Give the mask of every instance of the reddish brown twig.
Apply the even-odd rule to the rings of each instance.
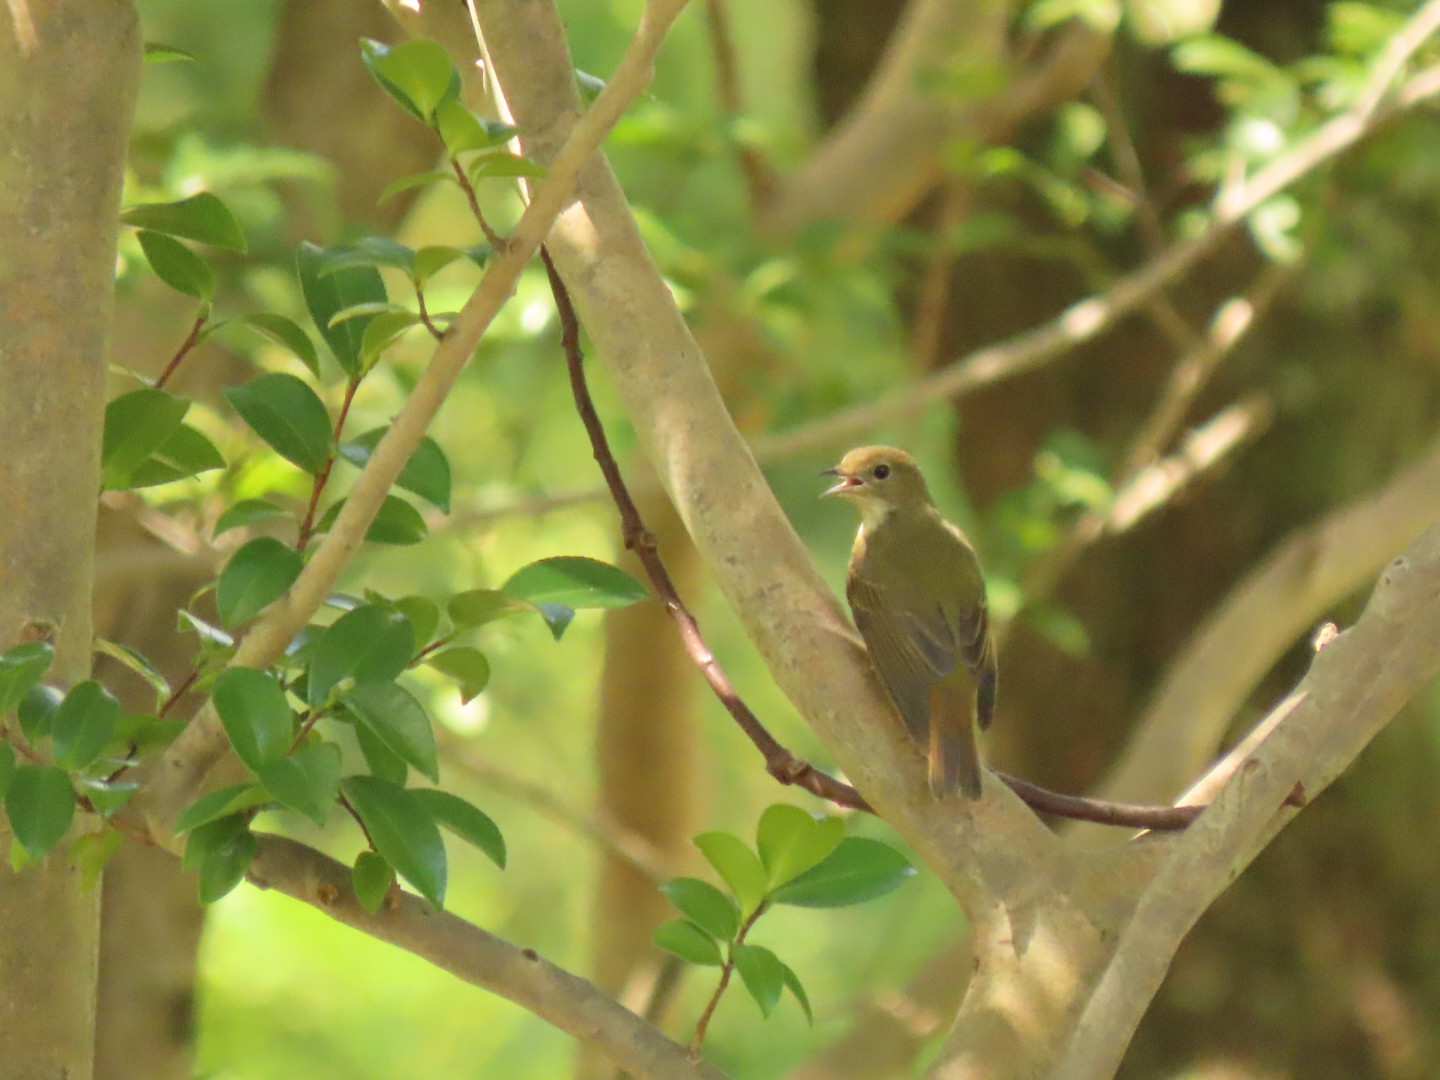
[[[556,303],[573,397],[597,462],[619,512],[625,546],[636,553],[660,599],[678,629],[685,648],[722,704],[764,757],[767,772],[780,783],[794,785],[841,806],[874,813],[859,791],[789,753],[769,732],[741,698],[703,638],[695,618],[682,601],[624,481],[589,392],[583,368],[578,319],[568,292],[544,246],[540,251]],[[1015,777],[996,774],[1036,812],[1137,829],[1174,830],[1186,827],[1203,808],[1129,805],[1055,793]]]
[[[157,379],[154,385],[154,389],[162,389],[174,374],[180,364],[198,342],[208,319],[208,304],[197,316],[188,334]]]

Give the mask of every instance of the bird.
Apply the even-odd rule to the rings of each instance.
[[[993,717],[998,678],[994,646],[989,631],[984,578],[976,553],[963,531],[943,518],[935,506],[919,466],[911,454],[890,446],[865,446],[847,452],[837,466],[822,473],[839,478],[823,495],[840,497],[857,506],[861,519],[848,567],[845,588],[854,619],[880,681],[914,741],[927,749],[929,786],[936,799],[959,791],[972,800],[981,797],[981,769],[972,719],[983,731]]]

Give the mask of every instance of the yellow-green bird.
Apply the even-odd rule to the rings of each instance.
[[[829,474],[840,480],[823,494],[844,497],[856,505],[862,517],[847,572],[847,598],[881,682],[914,739],[928,750],[930,788],[937,798],[958,790],[973,799],[981,795],[981,772],[972,719],[984,730],[992,719],[997,683],[995,653],[988,631],[984,580],[975,552],[963,532],[943,518],[934,505],[919,466],[909,454],[893,447],[875,446],[851,450]]]

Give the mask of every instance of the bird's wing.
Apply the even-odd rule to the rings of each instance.
[[[847,587],[847,594],[857,626],[867,645],[880,679],[903,718],[913,738],[924,745],[928,737],[931,686],[955,666],[954,644],[942,611],[935,606],[933,618],[885,602],[878,590],[861,576],[852,575]]]

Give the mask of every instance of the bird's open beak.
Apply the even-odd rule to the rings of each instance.
[[[839,478],[839,482],[823,492],[821,496],[842,495],[858,486],[861,482],[860,478],[853,474],[845,474],[840,472],[838,468],[831,468],[822,471],[821,476],[834,476]]]

